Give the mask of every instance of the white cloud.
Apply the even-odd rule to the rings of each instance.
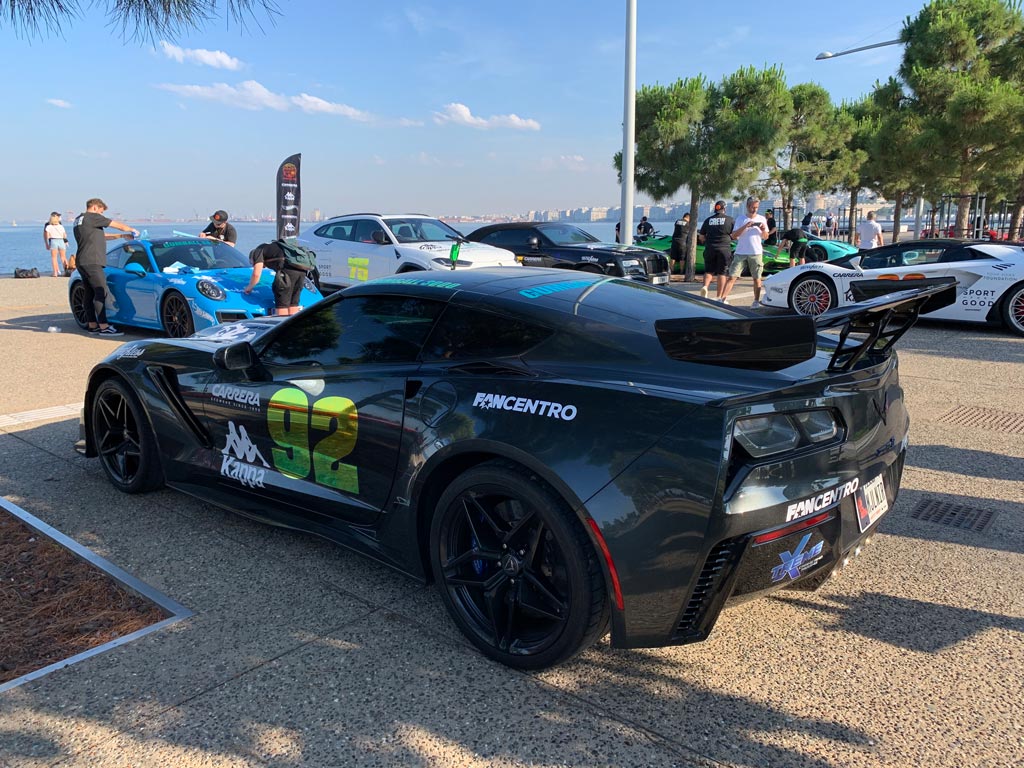
[[[402,127],[420,127],[424,125],[424,121],[408,118],[403,118],[405,117],[397,119],[397,124]]]
[[[46,100],[47,103],[53,106],[64,109],[69,109],[73,106],[68,102],[61,99],[52,98]]]
[[[360,122],[369,122],[374,119],[373,115],[345,104],[330,102],[320,98],[303,93],[291,98],[291,102],[307,113],[313,114],[317,113],[339,115]]]
[[[240,60],[222,51],[212,51],[205,49],[192,49],[182,48],[162,40],[158,43],[165,56],[179,63],[189,62],[215,68],[236,71],[242,68],[243,64]]]
[[[438,124],[453,123],[486,130],[496,128],[508,128],[518,130],[540,130],[540,123],[532,119],[522,118],[514,114],[502,115],[496,115],[486,118],[474,116],[466,105],[459,103],[450,103],[444,106],[444,112],[434,112],[434,122]]]
[[[271,109],[278,111],[287,111],[290,105],[287,97],[270,91],[257,81],[249,80],[233,86],[223,83],[216,83],[210,86],[162,84],[156,87],[185,97],[213,101],[252,111]]]
[[[584,157],[578,154],[574,155],[563,155],[559,157],[559,162],[562,167],[570,171],[581,172],[589,170]]]

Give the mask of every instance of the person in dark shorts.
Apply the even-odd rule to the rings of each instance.
[[[807,250],[808,234],[798,227],[793,227],[783,233],[781,243],[778,250],[779,255],[788,248],[790,257],[789,262],[790,267],[795,266],[797,262],[802,265],[805,263],[809,254],[811,261],[815,260],[814,252]]]
[[[704,245],[704,274],[703,285],[699,292],[702,297],[707,297],[712,276],[716,277],[716,298],[721,300],[724,292],[727,268],[732,256],[731,252],[732,234],[735,222],[733,218],[725,214],[725,201],[717,201],[714,207],[714,213],[704,220],[697,237]]]
[[[778,245],[779,239],[777,225],[774,217],[774,213],[772,209],[768,209],[764,214],[767,222],[768,230],[768,236],[764,243],[766,245],[774,246]]]
[[[260,244],[250,252],[250,260],[253,265],[253,272],[248,285],[243,291],[248,296],[260,281],[264,268],[272,269],[276,272],[272,287],[275,303],[275,315],[290,315],[299,313],[299,300],[308,273],[304,270],[288,266],[284,252],[276,242]]]
[[[690,213],[686,211],[680,219],[675,222],[670,249],[670,256],[671,266],[670,273],[677,274],[683,274],[685,270],[684,260],[685,256],[687,235],[690,225]]]
[[[235,227],[228,222],[229,217],[227,211],[219,210],[210,216],[210,223],[200,234],[200,238],[210,238],[220,240],[231,246],[235,246],[237,242],[237,233]]]
[[[86,203],[86,211],[75,218],[73,232],[77,246],[76,267],[82,278],[86,291],[84,310],[88,331],[103,336],[122,336],[123,332],[108,324],[105,307],[108,290],[105,272],[106,258],[106,240],[124,237],[129,239],[139,236],[139,232],[125,224],[109,219],[104,214],[108,207],[100,198],[91,198]],[[103,231],[108,226],[128,233],[124,235],[107,234]]]

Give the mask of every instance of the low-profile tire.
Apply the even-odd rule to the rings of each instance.
[[[476,466],[454,480],[438,501],[430,529],[431,567],[443,601],[457,627],[487,656],[512,668],[539,669],[555,665],[586,649],[607,631],[610,607],[600,563],[581,522],[566,503],[536,475],[516,466],[497,461]]]
[[[175,291],[171,291],[164,297],[161,307],[161,323],[167,335],[173,338],[180,338],[191,336],[195,331],[194,319],[187,301],[183,295]]]
[[[70,291],[69,296],[69,303],[71,311],[75,321],[80,328],[87,329],[88,327],[86,308],[86,292],[84,282],[80,280],[75,282]]]
[[[816,244],[808,246],[808,250],[814,255],[814,260],[818,262],[824,262],[828,261],[828,252],[823,246]]]
[[[1005,295],[1002,304],[1002,313],[1004,322],[1007,328],[1016,334],[1024,336],[1024,281],[1012,287]]]
[[[791,287],[789,295],[789,306],[796,314],[811,316],[816,316],[835,308],[837,304],[837,297],[834,282],[816,271],[802,276],[796,279]]]
[[[146,492],[161,487],[164,482],[155,436],[136,396],[122,379],[112,378],[101,383],[92,399],[90,426],[92,440],[105,474],[113,485],[123,492],[131,494]]]

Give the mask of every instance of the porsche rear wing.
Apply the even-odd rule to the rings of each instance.
[[[866,355],[885,357],[893,345],[913,324],[923,311],[934,311],[955,301],[955,281],[882,295],[813,318],[808,316],[749,316],[726,320],[710,317],[663,319],[655,322],[655,330],[665,352],[674,360],[736,368],[769,371],[780,370],[814,358],[824,338],[819,335],[820,331],[841,328],[828,366],[830,371],[849,371]]]

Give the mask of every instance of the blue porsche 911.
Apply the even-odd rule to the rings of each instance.
[[[170,337],[187,337],[200,330],[222,323],[273,315],[274,301],[271,286],[274,276],[272,270],[264,270],[260,283],[248,294],[244,293],[252,274],[249,258],[235,248],[217,240],[194,238],[155,238],[133,240],[115,245],[108,250],[105,272],[109,288],[106,306],[108,319],[114,324],[164,330]],[[69,303],[76,322],[86,328],[86,289],[78,271],[72,275],[69,287]],[[300,298],[300,306],[309,306],[323,297],[308,277]]]

